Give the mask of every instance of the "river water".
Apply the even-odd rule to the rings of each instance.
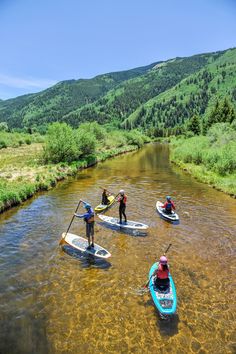
[[[51,191],[38,195],[21,206],[6,212],[0,216],[0,353],[165,353],[231,353],[235,352],[235,265],[236,201],[220,192],[198,182],[168,162],[168,146],[151,144],[136,152],[120,156],[83,171],[75,178],[61,183]],[[128,219],[144,222],[150,226],[147,236],[130,235],[104,227],[98,220],[95,227],[97,243],[109,250],[112,255],[108,263],[84,256],[68,248],[64,252],[58,245],[61,233],[67,228],[79,199],[87,200],[94,206],[99,203],[101,194],[100,186],[106,186],[115,193],[122,187],[128,195],[127,213]],[[141,288],[147,280],[149,269],[162,253],[171,241],[172,245],[168,253],[171,272],[177,288],[178,302],[177,314],[170,320],[160,319],[149,294]],[[168,193],[176,203],[180,219],[180,225],[173,225],[161,219],[155,211],[156,200],[163,200]],[[70,230],[83,236],[85,231],[84,222],[77,219]],[[118,216],[117,204],[108,211],[107,215]]]

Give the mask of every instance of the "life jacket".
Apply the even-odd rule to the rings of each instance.
[[[172,209],[172,204],[173,203],[169,202],[166,204],[166,208],[165,206],[166,211],[171,211]]]
[[[119,200],[120,204],[120,206],[125,206],[127,201],[127,196],[125,195],[121,196],[120,196]]]
[[[164,270],[163,271],[162,264],[159,264],[156,274],[157,276],[157,278],[162,279],[167,279],[169,276],[169,271],[168,269]]]
[[[91,223],[95,221],[94,214],[93,210],[91,209],[88,211],[89,215],[89,216],[84,218],[84,221],[87,223]]]

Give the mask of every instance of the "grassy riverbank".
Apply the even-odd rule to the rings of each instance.
[[[219,190],[236,197],[236,133],[235,126],[228,123],[217,123],[210,128],[206,136],[196,136],[189,138],[180,137],[171,139],[171,153],[170,157],[172,163],[173,162],[192,175],[198,180],[208,184]]]
[[[55,186],[57,182],[68,177],[76,174],[81,169],[86,168],[106,159],[129,151],[136,150],[149,140],[139,132],[134,132],[134,134],[124,135],[122,131],[117,131],[110,133],[103,129],[101,139],[96,138],[92,132],[89,133],[89,144],[87,144],[88,140],[80,144],[77,152],[78,158],[71,161],[66,161],[66,158],[60,160],[64,150],[67,151],[71,146],[71,142],[66,141],[66,135],[62,135],[64,139],[60,139],[59,130],[64,126],[56,124],[56,135],[54,127],[49,135],[45,137],[45,143],[33,143],[29,145],[23,145],[1,149],[0,158],[0,212],[19,204],[32,196],[38,191],[43,190],[47,190]],[[83,138],[86,137],[85,130],[91,129],[91,125],[83,127]],[[76,134],[82,134],[77,129]],[[52,163],[55,159],[57,159],[56,163]],[[95,128],[99,128],[95,123]],[[63,127],[67,130],[68,126]],[[63,145],[63,140],[66,145]]]

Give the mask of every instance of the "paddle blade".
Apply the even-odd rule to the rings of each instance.
[[[65,235],[67,234],[63,233],[61,236],[61,241],[60,239],[59,245],[63,245],[65,242]]]

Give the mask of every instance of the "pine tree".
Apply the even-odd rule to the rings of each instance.
[[[219,102],[217,99],[215,106],[211,112],[206,123],[206,125],[207,131],[211,126],[211,125],[216,123],[219,122],[220,122],[220,111]]]
[[[198,115],[194,115],[190,120],[188,124],[188,130],[192,131],[195,135],[199,135],[201,131],[200,121],[200,117]]]
[[[217,101],[215,106],[209,116],[208,120],[207,120],[205,128],[208,130],[210,126],[216,123],[226,123],[224,122],[232,123],[232,122],[236,117],[236,113],[234,108],[227,98],[223,98],[225,99],[219,103],[218,101]]]

